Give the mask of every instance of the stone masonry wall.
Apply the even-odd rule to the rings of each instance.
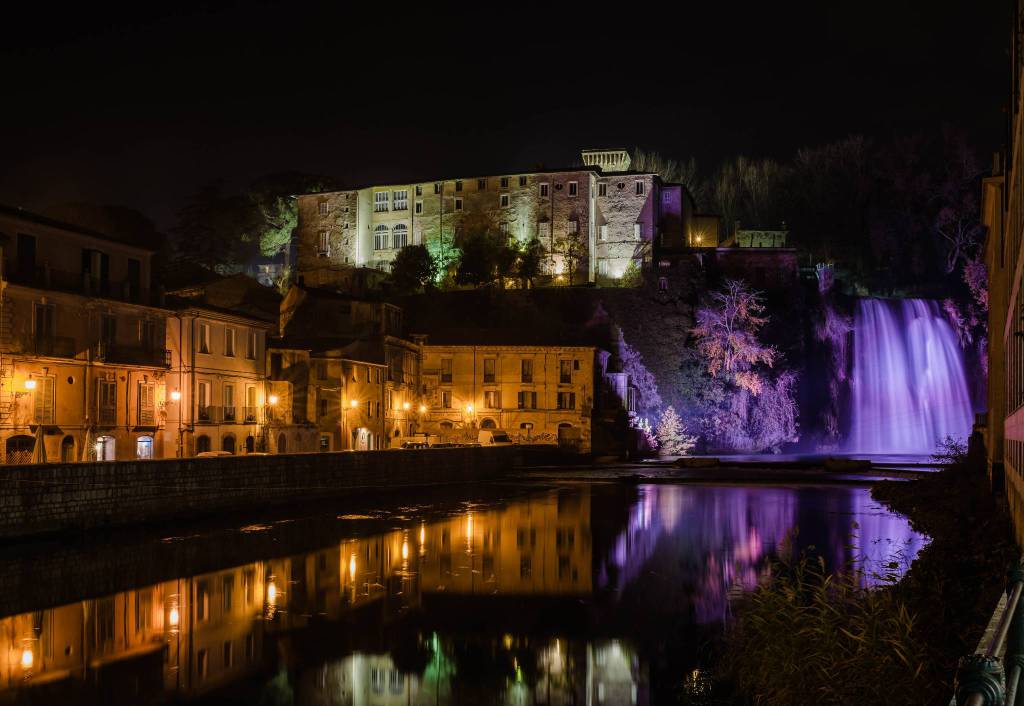
[[[470,448],[198,458],[97,463],[51,464],[40,466],[0,466],[0,540],[148,522],[162,522],[346,496],[355,491],[487,480],[498,478],[519,464],[524,450],[515,447],[493,448]]]

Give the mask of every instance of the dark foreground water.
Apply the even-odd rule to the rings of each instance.
[[[0,701],[65,704],[160,703],[182,701],[279,705],[543,704],[618,705],[672,703],[698,679],[710,642],[730,618],[730,600],[754,586],[779,548],[798,526],[797,546],[813,545],[834,566],[862,553],[878,561],[895,554],[908,563],[925,542],[901,519],[873,503],[866,488],[578,484],[537,490],[515,486],[414,497],[398,505],[368,503],[342,511],[228,529],[209,527],[170,537],[124,537],[3,552],[0,563]]]

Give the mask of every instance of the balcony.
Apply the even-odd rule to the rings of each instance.
[[[259,408],[246,406],[242,408],[243,410],[243,417],[244,423],[252,424],[253,423],[257,423],[259,419]]]
[[[232,423],[236,422],[237,418],[237,408],[233,406],[224,406],[223,409],[223,421],[227,423]]]
[[[31,339],[30,343],[27,347],[35,355],[39,356],[63,358],[76,358],[77,352],[74,338],[70,337],[54,337],[41,337]]]
[[[171,364],[170,351],[166,349],[142,346],[133,346],[100,342],[95,345],[92,352],[92,360],[109,363],[116,363],[168,368]]]
[[[197,414],[196,418],[198,423],[207,424],[213,424],[220,423],[222,419],[222,414],[223,408],[218,406],[203,406],[201,405],[197,407]]]
[[[135,286],[128,280],[116,281],[104,280],[92,277],[88,272],[72,272],[53,269],[42,265],[31,267],[19,267],[15,260],[7,260],[4,264],[4,276],[7,281],[15,284],[44,289],[56,290],[135,303],[150,303],[151,292],[140,285]]]

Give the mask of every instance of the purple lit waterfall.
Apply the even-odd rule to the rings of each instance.
[[[935,301],[916,299],[895,300],[861,299],[857,304],[854,325],[854,359],[851,383],[852,399],[852,423],[847,450],[858,453],[931,453],[946,435],[965,439],[971,430],[972,410],[961,350],[956,335]]]

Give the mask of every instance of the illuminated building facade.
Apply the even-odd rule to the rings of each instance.
[[[166,378],[169,366],[164,337],[168,311],[159,305],[151,286],[153,249],[17,209],[0,207],[0,443],[3,461],[12,464],[46,461],[121,460],[162,456]]]
[[[426,245],[436,257],[450,259],[455,238],[466,231],[481,230],[498,234],[521,246],[536,238],[545,249],[544,273],[555,283],[582,282],[611,282],[621,278],[632,262],[639,266],[649,261],[653,247],[676,247],[688,243],[694,212],[693,199],[682,185],[664,183],[655,173],[630,171],[630,157],[625,150],[584,150],[581,167],[539,172],[517,173],[377,185],[356,189],[298,196],[297,274],[309,286],[341,286],[349,281],[352,268],[388,269],[397,252],[405,245]],[[575,255],[568,255],[570,242],[576,245]]]
[[[583,346],[447,345],[423,345],[423,384],[425,408],[421,430],[446,438],[475,440],[480,429],[503,429],[519,443],[557,443],[587,452],[591,445],[591,423],[597,385],[596,370],[597,349]]]

